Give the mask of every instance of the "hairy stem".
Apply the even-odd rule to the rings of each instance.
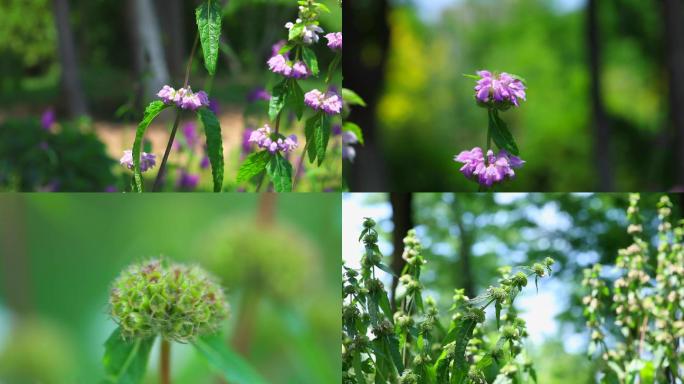
[[[158,172],[154,184],[153,188],[153,192],[157,192],[160,190],[163,178],[164,178],[166,164],[172,147],[180,120],[181,114],[181,110],[176,110],[176,116],[169,140]]]
[[[293,179],[293,183],[292,190],[294,191],[300,174],[303,167],[304,160],[306,157],[307,151],[309,144],[308,140],[303,149],[302,155],[301,156],[298,162]]]
[[[160,384],[171,384],[170,375],[170,342],[167,340],[162,338],[161,344],[160,361]]]
[[[183,88],[187,87],[189,80],[190,72],[192,65],[194,54],[198,45],[199,39],[199,33],[197,33],[193,44],[186,68],[184,83]]]

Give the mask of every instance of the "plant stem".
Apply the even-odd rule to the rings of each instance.
[[[154,184],[153,188],[153,192],[158,192],[161,187],[161,185],[165,172],[165,168],[175,137],[180,120],[181,115],[181,111],[177,109],[176,113],[176,117],[168,143],[158,172]]]
[[[170,375],[170,342],[162,337],[161,345],[160,360],[160,384],[171,384]]]
[[[307,154],[307,150],[308,148],[309,142],[307,141],[303,149],[302,155],[301,156],[298,162],[293,180],[293,184],[292,189],[294,192],[299,176],[300,172],[303,167],[304,160]]]
[[[184,82],[183,88],[187,87],[189,81],[190,71],[192,66],[192,62],[194,54],[198,45],[199,38],[199,34],[197,33],[194,41],[188,61],[186,68],[186,72]]]

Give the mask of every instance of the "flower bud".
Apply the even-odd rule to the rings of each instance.
[[[181,342],[192,342],[197,336],[216,332],[222,320],[227,317],[229,308],[222,289],[205,271],[198,267],[179,264],[164,265],[159,259],[145,263],[132,265],[115,280],[110,297],[110,313],[121,328],[122,335],[126,338],[145,338],[160,334],[164,339]]]

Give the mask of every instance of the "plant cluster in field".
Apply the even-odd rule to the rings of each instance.
[[[161,383],[170,384],[169,372],[170,342],[188,343],[193,345],[200,356],[220,371],[227,381],[238,383],[263,383],[263,379],[240,357],[225,344],[225,339],[220,332],[223,320],[228,316],[229,306],[222,288],[211,276],[200,267],[171,263],[160,260],[152,260],[147,262],[131,265],[114,281],[110,294],[110,314],[118,326],[105,343],[105,354],[103,360],[107,383],[128,384],[140,383],[144,377],[151,349],[158,336],[161,340]]]
[[[464,164],[459,170],[465,177],[478,183],[481,187],[489,188],[515,176],[515,169],[522,167],[524,161],[519,158],[519,149],[507,125],[499,115],[499,111],[505,111],[513,107],[520,107],[520,100],[526,100],[524,80],[519,77],[505,72],[495,73],[485,70],[481,70],[475,75],[465,76],[478,80],[475,89],[475,98],[478,105],[487,109],[488,117],[487,145],[486,151],[479,147],[463,151],[454,157],[454,161]],[[499,149],[499,153],[494,153],[491,146],[492,140]]]
[[[671,224],[672,204],[667,196],[662,196],[657,205],[658,218],[657,241],[655,251],[650,239],[644,234],[644,227],[652,222],[641,217],[638,204],[640,198],[639,194],[632,194],[627,212],[628,224],[627,231],[632,237],[632,244],[619,251],[610,280],[602,273],[603,267],[599,264],[585,270],[583,284],[588,290],[588,294],[583,298],[584,312],[591,335],[588,353],[590,357],[599,352],[603,362],[601,383],[679,383],[684,377],[684,363],[682,349],[684,334],[684,219],[676,227]],[[615,272],[620,272],[616,279]]]
[[[518,316],[513,304],[516,297],[528,283],[528,279],[534,276],[535,281],[550,274],[554,262],[550,257],[529,267],[513,268],[502,268],[498,285],[489,287],[484,293],[472,299],[465,296],[463,290],[455,289],[450,321],[446,327],[441,322],[435,301],[422,296],[421,271],[426,262],[421,252],[421,245],[414,230],[409,231],[404,241],[405,248],[402,256],[406,263],[399,277],[399,284],[391,304],[383,284],[375,275],[375,267],[392,273],[389,267],[382,262],[383,257],[377,245],[378,237],[373,219],[366,218],[363,224],[364,228],[359,239],[366,246],[359,270],[343,266],[342,350],[343,370],[342,382],[348,384],[383,383],[420,384],[455,383],[520,383],[536,381],[536,374],[522,347],[522,343],[527,334],[525,322]],[[485,309],[494,304],[496,323],[487,325]]]
[[[293,190],[304,164],[304,159],[308,156],[309,162],[321,167],[326,155],[334,121],[342,111],[342,98],[337,89],[331,82],[341,60],[342,40],[342,32],[329,33],[324,36],[328,40],[327,47],[335,54],[328,67],[326,76],[322,76],[319,60],[313,48],[320,40],[320,36],[324,31],[319,24],[319,18],[322,12],[330,12],[324,4],[311,0],[300,0],[298,18],[293,22],[285,23],[288,32],[287,39],[277,43],[273,47],[272,55],[267,61],[269,70],[280,77],[268,98],[268,117],[274,123],[265,125],[253,132],[248,142],[256,143],[259,150],[246,157],[238,170],[237,183],[244,183],[254,180],[258,191],[267,175],[276,192],[285,192]],[[304,118],[307,105],[313,113],[305,119],[304,128],[305,140],[302,157],[294,169],[287,154],[298,147],[297,134],[283,135],[281,122],[286,111],[291,111],[299,122]],[[300,81],[312,77],[325,77],[325,90],[313,89],[305,92]]]

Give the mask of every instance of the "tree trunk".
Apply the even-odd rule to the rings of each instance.
[[[406,263],[402,256],[404,245],[403,240],[407,233],[414,225],[412,211],[412,194],[408,193],[390,193],[390,201],[392,208],[392,217],[394,228],[392,236],[393,248],[393,254],[390,267],[396,276],[400,276],[403,269]],[[391,302],[393,310],[396,310],[396,290],[398,283],[398,277],[392,277]]]
[[[139,42],[138,51],[138,61],[143,65],[144,89],[144,95],[147,100],[154,98],[154,96],[162,86],[169,83],[169,74],[161,39],[160,29],[153,5],[151,0],[133,0],[137,38]]]
[[[343,30],[345,34],[345,48],[343,57],[344,87],[356,91],[367,103],[367,108],[358,107],[353,109],[349,120],[358,124],[363,130],[365,145],[357,147],[357,155],[349,174],[349,186],[352,191],[378,191],[387,190],[385,163],[378,147],[381,141],[376,125],[376,108],[383,86],[386,58],[389,50],[390,32],[387,16],[389,9],[388,0],[357,1],[343,1]],[[370,54],[362,55],[363,51]]]
[[[475,280],[474,282],[471,260],[472,257],[471,250],[473,242],[473,235],[465,226],[462,220],[462,211],[458,195],[456,195],[452,205],[454,217],[454,222],[458,228],[459,232],[459,239],[458,268],[454,268],[457,274],[455,280],[461,282],[461,287],[465,290],[465,295],[471,298],[476,297],[475,286]]]
[[[164,36],[163,40],[172,79],[175,84],[183,81],[187,56],[185,40],[184,6],[182,0],[156,0],[156,8],[163,21],[161,27]]]
[[[598,0],[588,0],[587,9],[587,35],[590,81],[590,97],[592,108],[592,121],[594,137],[594,155],[598,170],[599,181],[598,186],[598,191],[611,191],[614,189],[613,180],[613,171],[611,162],[610,139],[610,130],[609,121],[602,101],[601,92],[601,59],[600,36],[598,14]]]
[[[669,78],[669,116],[675,139],[674,144],[675,168],[675,179],[678,189],[684,188],[684,142],[684,20],[684,5],[682,0],[663,0],[663,12],[665,28],[666,62]]]
[[[58,51],[61,70],[61,86],[64,93],[68,111],[71,118],[74,118],[88,114],[86,102],[79,73],[78,59],[73,36],[69,20],[69,5],[68,0],[53,0],[53,5],[55,21],[58,38]]]

